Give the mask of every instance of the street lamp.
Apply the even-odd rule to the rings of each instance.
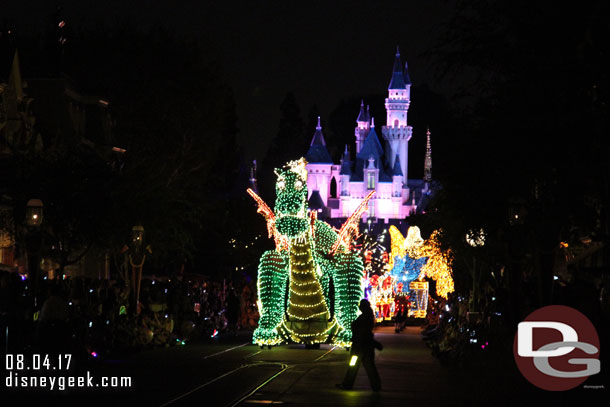
[[[42,244],[42,237],[40,231],[40,227],[43,220],[43,202],[39,199],[30,199],[26,205],[26,213],[25,222],[27,226],[26,240],[26,244],[28,267],[28,271],[32,285],[32,293],[34,304],[35,310],[38,305],[38,290],[40,263],[40,259]]]
[[[132,270],[132,286],[135,296],[135,307],[136,313],[139,313],[138,304],[139,306],[139,299],[142,275],[142,269],[147,255],[143,252],[143,247],[145,231],[143,225],[137,225],[132,227],[131,236],[131,249],[129,255],[129,259]]]
[[[143,226],[139,225],[135,225],[137,226],[133,226],[131,234],[133,248],[140,250],[143,243],[145,230]]]
[[[27,202],[26,211],[26,225],[33,227],[38,227],[41,225],[43,218],[43,202],[39,199],[31,199]]]
[[[471,247],[476,248],[484,246],[486,234],[482,228],[478,229],[471,229],[467,232],[465,237],[467,242]],[[478,284],[477,272],[476,263],[476,256],[473,256],[473,293],[471,297],[472,304],[471,305],[471,309],[473,312],[476,311],[477,300]]]

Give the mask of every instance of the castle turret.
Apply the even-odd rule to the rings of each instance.
[[[318,191],[324,205],[328,206],[328,199],[330,195],[330,189],[332,166],[332,159],[327,149],[320,121],[319,116],[316,128],[309,150],[306,155],[308,175],[307,183],[308,191],[312,196],[314,191]]]
[[[340,177],[340,196],[349,196],[350,194],[349,183],[352,172],[351,171],[351,164],[347,145],[346,144],[343,156],[341,160]]]
[[[410,103],[410,92],[411,82],[406,63],[403,71],[399,49],[397,49],[391,80],[388,89],[388,98],[385,99],[385,104],[387,116],[386,126],[383,126],[382,131],[383,138],[386,140],[386,158],[390,167],[393,169],[396,155],[400,156],[401,169],[405,180],[408,179],[408,142],[412,136],[412,127],[407,125],[407,116]]]
[[[364,103],[361,99],[361,105],[359,114],[356,121],[357,125],[355,129],[356,147],[356,153],[360,152],[360,151],[368,133],[370,128],[370,115],[368,105],[366,111],[364,108]]]

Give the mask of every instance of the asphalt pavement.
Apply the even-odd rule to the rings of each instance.
[[[464,405],[473,406],[508,405],[512,406],[536,400],[546,405],[572,405],[574,400],[581,402],[606,397],[605,390],[578,389],[574,391],[559,393],[544,392],[537,389],[521,377],[514,365],[491,359],[481,366],[466,368],[444,366],[433,356],[421,337],[420,327],[408,327],[401,333],[395,333],[392,327],[378,327],[375,331],[375,338],[384,345],[384,350],[376,351],[376,365],[382,381],[382,390],[376,393],[371,390],[366,373],[361,366],[353,390],[342,390],[335,386],[342,381],[348,367],[349,351],[323,344],[319,349],[306,349],[301,345],[285,345],[263,350],[251,343],[251,333],[243,332],[236,335],[225,334],[207,342],[144,351],[125,359],[106,359],[71,374],[82,373],[88,369],[97,380],[103,376],[123,376],[132,378],[131,388],[104,389],[96,387],[59,391],[2,388],[1,406],[21,406],[44,402],[40,405],[84,406],[88,407],[151,406],[173,407],[184,406],[255,406],[259,405],[310,406],[427,406]]]

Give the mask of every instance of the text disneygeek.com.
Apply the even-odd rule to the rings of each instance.
[[[57,390],[62,391],[68,388],[127,388],[131,387],[132,383],[131,377],[105,376],[94,378],[87,370],[86,375],[80,376],[28,376],[13,372],[9,372],[9,374],[6,378],[4,383],[6,388],[19,389],[40,389]]]

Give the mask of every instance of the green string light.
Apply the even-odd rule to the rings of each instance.
[[[288,250],[267,251],[261,257],[258,272],[259,311],[260,315],[259,325],[254,333],[253,342],[259,345],[276,345],[284,342],[311,343],[329,342],[339,346],[351,346],[351,324],[357,316],[359,302],[363,295],[362,278],[363,263],[359,254],[353,251],[341,251],[329,254],[339,235],[326,223],[307,216],[307,175],[304,159],[288,163],[284,169],[275,170],[278,177],[276,185],[275,220],[274,227],[279,234],[288,240]],[[334,287],[334,303],[330,305],[331,293],[331,279]]]

